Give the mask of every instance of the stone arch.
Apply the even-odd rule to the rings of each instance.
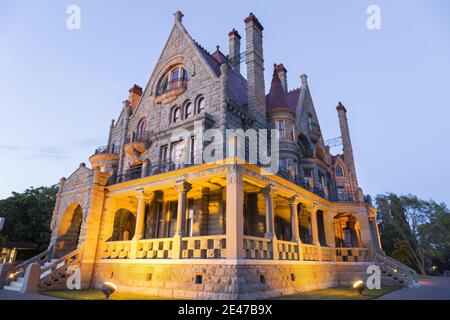
[[[182,65],[186,70],[189,74],[190,77],[194,77],[196,73],[195,65],[193,61],[190,57],[183,55],[177,55],[168,61],[163,65],[159,68],[152,80],[151,90],[152,94],[156,93],[160,81],[167,71],[177,65]]]
[[[136,219],[135,215],[131,211],[127,209],[122,208],[117,210],[114,216],[113,227],[112,235],[109,240],[112,241],[126,241],[132,239],[135,231]]]
[[[69,253],[77,248],[79,243],[79,238],[81,230],[81,226],[83,221],[83,210],[80,204],[76,203],[73,203],[67,207],[64,212],[59,223],[57,237],[55,252],[54,257],[59,258]]]
[[[360,223],[357,217],[353,214],[339,213],[334,217],[333,222],[335,238],[336,247],[362,247],[361,232],[360,227]]]

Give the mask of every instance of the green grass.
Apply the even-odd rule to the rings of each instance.
[[[97,290],[69,290],[65,291],[51,291],[41,292],[41,294],[57,298],[71,300],[105,300],[105,295],[101,291]],[[166,298],[130,293],[120,292],[115,292],[110,296],[110,300],[169,300]]]
[[[279,297],[273,299],[286,300],[369,300],[377,298],[383,295],[396,290],[400,289],[400,287],[394,286],[385,286],[380,289],[368,290],[369,289],[364,290],[363,295],[359,295],[359,292],[354,289],[350,287],[342,287],[323,289],[315,290],[294,295]]]

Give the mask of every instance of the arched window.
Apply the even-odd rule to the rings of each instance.
[[[143,135],[146,131],[146,127],[147,123],[146,118],[143,118],[139,120],[137,127],[137,133],[139,136]]]
[[[206,104],[205,102],[205,98],[203,97],[199,99],[197,103],[197,113],[202,113],[205,109]]]
[[[193,111],[192,104],[190,101],[186,103],[184,109],[184,119],[188,119],[193,115]]]
[[[344,177],[344,171],[341,165],[339,164],[337,164],[336,167],[336,176],[339,177]]]
[[[176,66],[168,71],[162,79],[158,88],[158,94],[162,94],[169,91],[180,89],[185,89],[187,86],[187,80],[189,79],[189,75],[187,71],[181,66]]]
[[[172,115],[172,123],[177,123],[180,119],[181,121],[181,108],[177,106],[173,108]]]

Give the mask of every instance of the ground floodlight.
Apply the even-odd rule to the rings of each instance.
[[[362,280],[359,280],[353,283],[353,288],[359,292],[359,295],[362,295],[363,291],[366,287],[366,286]]]
[[[114,293],[116,289],[116,285],[114,283],[110,282],[106,282],[102,284],[101,290],[105,295],[106,300],[109,300],[110,295]]]

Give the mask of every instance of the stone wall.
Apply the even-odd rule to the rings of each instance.
[[[174,263],[159,261],[152,263],[133,260],[134,261],[120,262],[112,261],[106,262],[98,261],[95,266],[92,287],[99,288],[103,282],[110,281],[116,284],[119,291],[133,292],[164,297],[196,299],[260,299],[293,294],[305,291],[342,285],[349,285],[359,279],[366,279],[365,271],[368,264],[362,263],[356,264],[342,263],[297,262],[283,263],[279,261],[275,263],[259,263],[240,265],[227,265],[220,261],[213,261],[213,264],[207,264],[190,260]],[[201,277],[201,283],[195,283]]]

